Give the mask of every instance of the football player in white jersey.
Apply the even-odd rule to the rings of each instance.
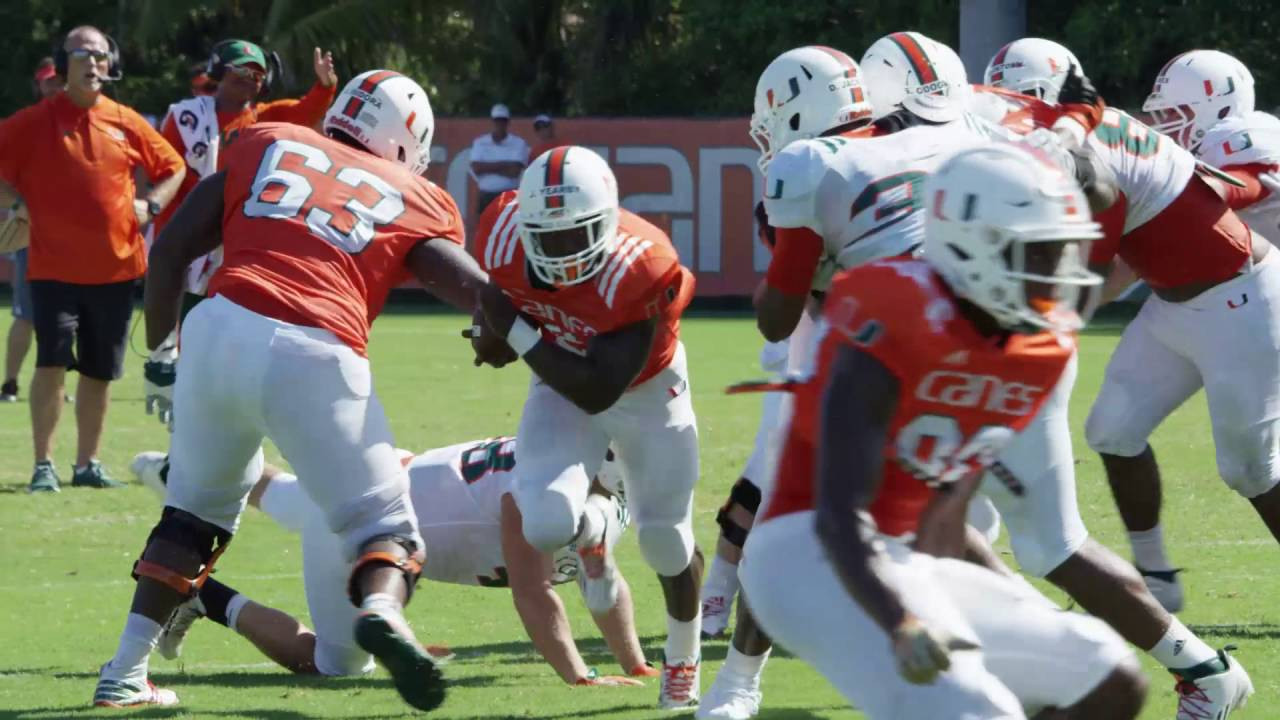
[[[1201,384],[1193,363],[1155,337],[1187,332],[1187,328],[1172,329],[1168,324],[1192,311],[1205,299],[1219,296],[1236,272],[1252,265],[1247,231],[1200,178],[1191,155],[1124,113],[1108,108],[1087,138],[1093,174],[1105,177],[1119,191],[1099,216],[1108,238],[1095,244],[1090,259],[1092,268],[1105,272],[1116,252],[1163,296],[1148,304],[1127,330],[1107,370],[1107,380],[1086,426],[1087,441],[1102,456],[1123,517],[1130,528],[1132,499],[1154,488],[1158,505],[1158,472],[1145,439],[1157,423]],[[1015,554],[1025,572],[1045,577],[1166,667],[1178,678],[1179,718],[1223,717],[1244,703],[1253,689],[1250,679],[1234,659],[1208,646],[1161,606],[1132,567],[1089,538],[1077,509],[1065,402],[1048,406],[995,466],[993,475],[1029,489],[1020,497],[1003,497],[999,488],[1010,483],[988,480],[983,489],[990,492],[1008,525]],[[1028,76],[1051,66],[1037,53],[1058,52],[1047,41],[1017,42],[1001,50],[987,73],[997,88],[1004,82],[1032,88],[1034,79],[1009,70],[1028,69]],[[1219,324],[1239,333],[1238,318],[1227,316]],[[1020,444],[1030,432],[1040,438],[1041,448]],[[1052,75],[1040,75],[1044,85],[1059,83]],[[995,65],[1005,66],[1001,78],[993,78]]]
[[[555,552],[550,566],[541,564],[538,553],[524,541],[519,525],[505,528],[500,520],[502,497],[511,492],[514,478],[516,439],[501,437],[430,450],[416,456],[401,450],[423,535],[429,549],[422,576],[441,583],[511,588],[514,603],[535,647],[566,683],[574,685],[640,685],[639,677],[655,677],[660,673],[647,664],[635,630],[630,590],[621,577],[617,604],[592,617],[623,670],[622,676],[600,676],[585,664],[574,643],[565,610],[552,586],[578,579],[579,558],[572,545]],[[157,649],[170,660],[181,655],[184,638],[193,622],[204,616],[240,633],[274,661],[293,672],[340,676],[372,672],[372,658],[354,642],[351,631],[353,607],[344,601],[349,565],[338,550],[338,540],[294,476],[267,465],[249,500],[285,529],[301,534],[305,588],[314,632],[283,612],[264,606],[211,578],[200,594],[178,607],[166,624]],[[588,501],[619,521],[610,525],[609,544],[615,544],[628,523],[621,466],[610,457],[603,463]],[[163,495],[168,461],[163,453],[139,453],[131,467],[142,483]]]

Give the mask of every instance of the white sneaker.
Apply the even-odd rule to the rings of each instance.
[[[1175,614],[1184,608],[1184,592],[1178,577],[1181,570],[1159,571],[1150,571],[1137,567],[1149,591],[1168,613]]]
[[[730,720],[748,720],[758,715],[762,697],[758,678],[750,678],[722,669],[717,675],[708,693],[706,700],[702,701],[696,714],[695,718],[718,718]]]
[[[166,486],[168,467],[168,458],[167,453],[155,451],[146,451],[136,454],[129,466],[136,480],[162,498],[166,496]]]
[[[174,660],[181,656],[184,640],[193,623],[197,620],[206,616],[206,610],[198,596],[194,596],[176,607],[163,627],[156,648],[165,659]]]
[[[733,603],[736,594],[726,594],[718,589],[704,588],[702,598],[702,610],[701,631],[703,636],[709,638],[719,638],[725,635],[729,625]]]
[[[100,669],[100,677],[95,692],[93,702],[95,707],[123,708],[149,705],[170,706],[178,704],[178,698],[172,690],[157,688],[147,679],[135,680],[108,678],[102,675],[106,670],[107,664]]]
[[[580,559],[580,570],[578,580],[587,607],[593,613],[598,614],[607,612],[617,604],[619,587],[617,567],[605,541],[609,519],[606,515],[605,520],[606,526],[598,538],[584,538],[577,543],[576,551]]]
[[[666,710],[679,710],[697,707],[699,702],[700,680],[700,657],[673,662],[664,660],[660,687],[659,708]]]
[[[1255,690],[1251,679],[1239,662],[1229,656],[1226,651],[1235,648],[1228,646],[1219,652],[1217,660],[1226,665],[1226,670],[1209,673],[1218,667],[1217,661],[1210,661],[1186,670],[1172,671],[1178,681],[1175,686],[1180,699],[1175,720],[1226,720],[1234,710],[1244,707]]]

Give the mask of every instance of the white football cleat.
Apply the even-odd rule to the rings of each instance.
[[[605,526],[599,537],[583,538],[577,543],[576,551],[580,559],[580,570],[578,580],[585,604],[592,613],[601,614],[609,611],[617,604],[619,587],[617,567],[605,539],[608,535],[609,518],[604,516]]]
[[[710,718],[732,720],[748,720],[758,715],[763,696],[759,688],[759,677],[746,677],[741,674],[721,669],[708,692],[707,696],[701,703],[694,717],[701,719]]]
[[[183,644],[186,636],[195,621],[206,616],[206,610],[198,595],[185,601],[174,609],[163,627],[156,648],[165,659],[174,660],[181,656]]]
[[[166,485],[168,466],[168,458],[167,453],[156,451],[146,451],[136,454],[129,466],[136,480],[163,499],[166,494]]]
[[[723,637],[727,631],[730,620],[735,594],[726,594],[716,589],[704,588],[703,592],[702,607],[701,632],[704,637],[711,638]]]
[[[661,680],[659,707],[665,710],[679,710],[693,708],[699,704],[700,680],[700,657],[673,662],[664,659]]]
[[[1137,567],[1149,591],[1168,613],[1175,614],[1181,611],[1184,606],[1184,594],[1182,586],[1178,578],[1179,569],[1164,571],[1150,571]]]
[[[94,707],[122,708],[153,705],[160,706],[171,706],[178,704],[178,698],[172,690],[157,688],[147,679],[135,680],[108,678],[103,676],[109,664],[102,667],[98,683],[96,687],[93,702]]]
[[[1180,699],[1175,720],[1226,720],[1234,710],[1244,707],[1254,691],[1253,683],[1244,668],[1225,652],[1235,647],[1229,646],[1219,651],[1218,658],[1185,670],[1171,671],[1178,680],[1175,687]],[[1223,664],[1227,669],[1212,672]]]

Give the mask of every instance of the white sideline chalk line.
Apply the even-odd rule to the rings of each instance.
[[[97,587],[109,587],[131,585],[136,582],[131,578],[121,578],[117,579],[82,582],[67,581],[63,582],[48,582],[37,584],[8,584],[0,585],[0,592],[9,591],[23,591],[51,589]],[[301,572],[290,573],[245,575],[234,575],[234,581],[238,584],[244,581],[260,581],[290,579],[301,579],[303,576]]]

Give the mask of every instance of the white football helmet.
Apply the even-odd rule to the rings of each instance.
[[[995,87],[1032,96],[1051,104],[1057,104],[1059,92],[1072,66],[1080,67],[1079,61],[1069,49],[1055,42],[1040,38],[1029,37],[1014,41],[1001,48],[990,61],[984,74],[984,84]]]
[[[1197,148],[1210,128],[1220,120],[1230,116],[1240,116],[1253,111],[1255,103],[1254,80],[1249,70],[1236,58],[1217,50],[1193,50],[1177,56],[1164,66],[1157,77],[1152,91],[1143,104],[1142,111],[1151,115],[1151,128],[1172,137],[1179,145],[1189,150]]]
[[[415,174],[422,174],[427,169],[434,126],[434,117],[426,91],[411,78],[390,70],[373,70],[358,75],[349,81],[326,112],[323,125],[324,131],[339,130],[350,136],[370,152],[407,168]]]
[[[873,109],[867,99],[858,64],[846,53],[824,46],[805,46],[784,52],[769,64],[759,78],[756,88],[750,135],[762,151],[757,165],[765,172],[774,155],[794,140],[814,138],[831,129],[863,119],[870,120]]]
[[[524,172],[518,188],[518,228],[525,254],[536,275],[542,282],[559,287],[574,285],[587,281],[601,271],[609,254],[615,249],[619,214],[619,205],[616,179],[606,161],[590,149],[579,146],[563,146],[548,150],[534,160]],[[577,238],[559,234],[573,231]]]
[[[868,48],[860,62],[876,120],[902,107],[925,119],[936,122],[951,121],[963,113],[969,92],[967,74],[960,58],[951,48],[916,32],[896,32],[879,39]]]
[[[1080,288],[1101,283],[1101,278],[1085,269],[1084,258],[1088,251],[1080,243],[1102,237],[1099,224],[1092,221],[1086,199],[1076,183],[1040,152],[1020,145],[997,143],[961,151],[945,161],[926,181],[925,195],[927,204],[924,255],[956,294],[976,304],[1008,329],[1038,328],[1069,332],[1082,324],[1074,310]],[[1033,285],[1052,285],[1053,299],[1028,297]]]

